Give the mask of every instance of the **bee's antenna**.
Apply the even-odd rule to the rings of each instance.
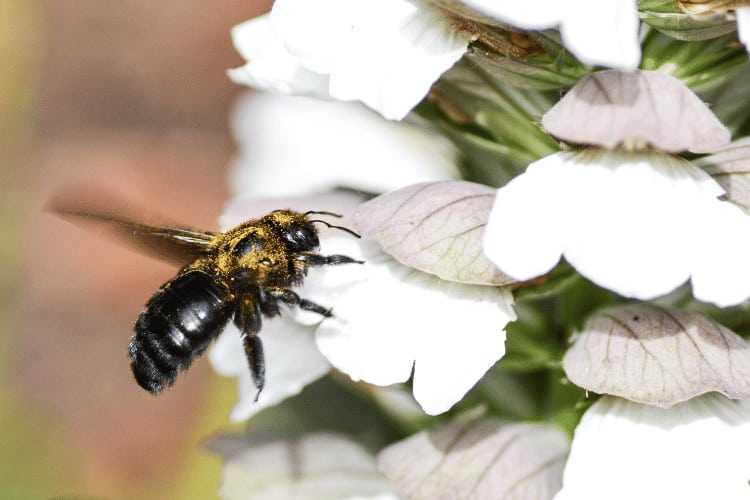
[[[346,232],[352,235],[357,238],[361,238],[361,236],[352,230],[346,227],[333,225],[323,220],[319,220],[315,219],[313,220],[309,220],[309,222],[314,223],[320,223],[325,225],[326,227],[334,229],[338,229]]]
[[[340,214],[328,211],[317,211],[311,210],[304,213],[305,216],[310,215],[326,215],[335,217],[340,218],[343,216]],[[317,221],[320,222],[322,221]]]

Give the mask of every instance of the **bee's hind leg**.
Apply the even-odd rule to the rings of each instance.
[[[265,385],[265,362],[262,342],[258,333],[261,327],[261,312],[257,301],[249,300],[241,302],[235,314],[233,321],[240,331],[245,353],[251,373],[252,377],[257,389],[256,402]]]

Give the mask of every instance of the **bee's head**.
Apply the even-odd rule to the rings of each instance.
[[[293,253],[311,251],[315,249],[319,246],[318,232],[306,215],[286,210],[277,210],[270,213],[263,218],[263,221],[273,228],[274,232],[280,237],[289,252]]]

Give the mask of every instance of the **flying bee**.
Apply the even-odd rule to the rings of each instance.
[[[207,232],[177,227],[155,226],[135,222],[110,214],[108,210],[79,210],[64,199],[51,202],[50,209],[58,214],[106,224],[117,233],[148,252],[184,265],[174,278],[166,282],[150,299],[136,321],[128,352],[134,377],[139,385],[153,394],[157,394],[174,383],[180,372],[186,370],[208,347],[231,321],[239,328],[252,377],[260,395],[265,383],[265,363],[260,333],[263,317],[271,318],[280,314],[282,306],[295,307],[328,317],[333,316],[330,309],[300,296],[291,289],[301,285],[310,267],[363,262],[344,255],[322,255],[318,253],[319,235],[314,224],[318,223],[359,236],[350,230],[310,216],[316,215],[341,216],[330,212],[312,211],[301,213],[289,210],[276,210],[224,232]]]

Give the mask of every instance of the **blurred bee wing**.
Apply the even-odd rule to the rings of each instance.
[[[89,206],[79,201],[81,197],[76,196],[77,200],[66,194],[61,194],[50,199],[45,209],[81,226],[98,226],[142,253],[181,265],[186,264],[209,253],[211,240],[219,233],[202,231],[165,225],[152,225],[136,222],[115,213],[119,210],[110,207],[104,208],[93,204]]]

